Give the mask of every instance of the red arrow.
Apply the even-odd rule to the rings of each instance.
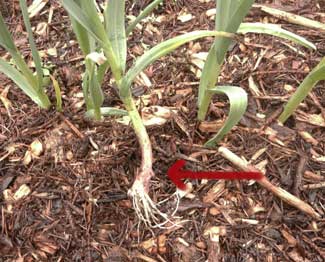
[[[170,167],[167,173],[168,176],[177,187],[182,190],[186,190],[186,186],[181,179],[189,178],[190,179],[214,179],[237,180],[259,180],[263,178],[263,175],[259,172],[221,172],[223,171],[217,172],[201,172],[203,171],[196,172],[188,170],[182,170],[186,163],[186,160],[178,160]]]

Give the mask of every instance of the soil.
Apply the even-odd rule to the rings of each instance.
[[[297,196],[322,216],[317,220],[288,205],[256,183],[225,181],[191,181],[192,191],[180,200],[175,219],[181,224],[177,227],[149,229],[139,222],[127,194],[141,161],[137,140],[131,127],[120,123],[113,117],[106,117],[101,123],[84,118],[85,109],[81,95],[82,56],[74,37],[67,14],[57,1],[51,0],[31,21],[38,30],[41,23],[48,28],[37,36],[37,46],[43,53],[43,59],[53,75],[59,80],[63,96],[63,112],[59,113],[53,108],[47,111],[40,109],[9,80],[0,73],[0,93],[3,98],[0,103],[0,261],[185,261],[301,261],[322,262],[325,257],[325,196],[324,192],[325,170],[325,82],[320,82],[284,126],[277,124],[276,118],[282,107],[307,74],[325,55],[325,33],[319,30],[290,23],[273,17],[254,7],[247,16],[246,21],[275,23],[312,41],[319,50],[314,51],[271,36],[247,34],[232,46],[218,83],[242,86],[249,94],[248,110],[241,122],[224,138],[220,144],[264,171],[272,183]],[[214,149],[207,149],[202,146],[218,129],[227,116],[229,105],[225,97],[215,97],[211,105],[207,123],[200,124],[196,119],[196,104],[198,85],[197,68],[192,62],[192,53],[208,51],[212,39],[206,39],[186,45],[150,66],[144,72],[150,81],[136,81],[133,92],[140,106],[160,106],[174,109],[176,113],[164,125],[147,127],[154,149],[154,174],[149,196],[156,202],[170,199],[158,207],[169,215],[176,209],[173,197],[176,188],[166,176],[168,168],[178,159],[186,159],[190,170],[233,170],[237,169]],[[182,33],[202,29],[213,29],[214,21],[207,16],[206,11],[214,7],[214,1],[182,0],[167,0],[129,38],[128,65],[148,47]],[[261,0],[256,3],[272,6],[325,23],[325,1],[305,1]],[[27,60],[31,60],[27,39],[17,1],[1,2],[0,8],[20,49]],[[105,106],[124,108],[112,86],[108,73],[103,88],[106,97]],[[135,15],[151,1],[140,0],[127,3],[127,13]],[[41,142],[42,150],[36,153],[31,145],[35,141]],[[194,16],[188,21],[182,22],[179,18],[184,13]],[[55,101],[54,90],[49,88],[50,101]],[[258,92],[252,88],[252,80],[257,86]],[[4,101],[11,102],[7,111]],[[4,57],[5,51],[0,48],[0,55]],[[314,122],[315,115],[320,121]]]

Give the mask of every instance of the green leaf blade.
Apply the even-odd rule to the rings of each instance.
[[[145,8],[136,18],[127,28],[126,31],[126,36],[127,36],[134,30],[138,23],[150,14],[159,4],[163,2],[163,0],[155,0]]]
[[[307,76],[300,85],[296,91],[291,97],[288,102],[285,106],[283,111],[279,117],[279,121],[284,124],[286,121],[293,113],[298,107],[300,103],[304,100],[319,81],[325,80],[325,56],[320,62]]]
[[[86,60],[86,67],[88,79],[87,80],[87,84],[88,86],[86,87],[88,92],[85,94],[91,102],[91,106],[94,111],[96,121],[101,119],[101,115],[100,108],[102,105],[104,100],[104,96],[100,85],[97,78],[96,71],[96,64],[91,59],[87,57]]]
[[[133,66],[127,73],[123,79],[121,86],[122,86],[121,95],[126,94],[128,89],[130,88],[132,82],[139,73],[144,70],[147,66],[155,61],[161,57],[173,51],[177,48],[184,44],[197,39],[210,36],[215,36],[217,35],[225,37],[233,37],[233,35],[228,33],[223,32],[211,31],[206,31],[196,31],[184,34],[165,41],[157,45],[146,52],[139,58],[138,58]]]
[[[251,33],[261,33],[270,35],[278,37],[284,39],[289,40],[295,43],[303,46],[310,49],[316,50],[316,46],[312,43],[306,39],[298,35],[286,30],[275,24],[253,23],[242,23],[239,28],[237,32],[238,33],[244,34]]]
[[[124,72],[126,65],[127,47],[125,27],[125,0],[110,0],[106,6],[104,15],[105,19],[105,25],[109,40],[111,42],[113,50],[116,55],[117,61],[122,72]]]
[[[200,83],[198,95],[198,107],[207,106],[208,108],[208,105],[210,101],[211,100],[206,97],[206,91],[208,87],[214,86],[217,80],[216,78],[219,74],[221,69],[221,64],[218,64],[217,59],[217,54],[216,47],[214,44],[209,51],[207,58],[204,65],[204,69],[202,70],[202,74],[200,79]],[[201,116],[200,115],[198,116],[199,120],[204,120],[205,115]],[[205,109],[201,110],[202,113],[202,111],[206,112],[207,108]]]
[[[31,86],[22,73],[21,73],[11,65],[7,62],[1,58],[0,59],[0,71],[2,72],[14,82],[22,91],[38,105],[42,108],[46,109],[49,107],[49,103],[45,100],[40,99],[39,95],[33,87],[34,86]]]
[[[228,49],[231,43],[231,39],[223,38],[225,37],[216,36],[213,46],[210,48],[207,61],[205,62],[200,80],[198,104],[198,120],[203,121],[205,118],[211,99],[211,93],[207,90],[215,86]],[[231,33],[235,33],[252,6],[255,0],[216,0],[215,30],[219,31],[219,30]]]
[[[109,107],[101,107],[100,110],[102,116],[127,116],[128,114],[129,113],[125,110]],[[91,109],[87,111],[85,115],[89,118],[95,118],[95,110],[93,109]]]
[[[7,27],[3,18],[2,14],[0,12],[0,45],[4,47],[8,52],[16,52],[17,50],[12,37]]]
[[[244,89],[234,86],[219,86],[208,90],[214,94],[223,94],[227,96],[229,100],[230,104],[229,116],[223,126],[216,135],[205,144],[206,147],[215,147],[218,142],[228,133],[229,133],[232,128],[238,123],[246,111],[247,105],[247,94]]]
[[[84,56],[86,56],[92,51],[90,47],[90,41],[88,33],[86,29],[75,19],[70,15],[69,14],[71,23],[75,35],[76,35],[77,40],[81,50],[82,51]]]
[[[62,4],[69,14],[87,30],[102,47],[107,58],[112,71],[116,81],[120,81],[122,77],[122,71],[116,58],[116,55],[106,33],[104,25],[102,24],[98,13],[96,7],[94,0],[82,0],[81,7],[72,0],[62,0]]]
[[[62,0],[62,4],[64,8],[68,11],[69,15],[72,17],[88,31],[96,40],[100,42],[105,43],[106,39],[105,40],[106,35],[104,27],[100,20],[93,1],[91,0],[82,0],[80,7],[75,1],[71,0]]]
[[[231,33],[236,33],[240,25],[249,11],[255,1],[256,0],[226,0],[228,1],[221,0],[217,0],[216,20],[216,24],[215,31],[223,31]],[[224,57],[232,40],[224,38],[216,37],[215,40],[217,55],[218,62],[219,64],[223,63]]]
[[[26,0],[19,0],[24,22],[28,35],[29,42],[32,53],[32,56],[36,67],[38,90],[42,90],[40,89],[43,88],[43,71],[40,56],[36,47],[35,41],[34,39],[30,21],[29,18],[27,5]]]
[[[18,68],[23,74],[29,82],[35,89],[37,85],[36,77],[35,77],[22,57],[22,56],[15,45],[14,41],[7,27],[1,14],[0,12],[0,46],[4,47],[10,54],[15,62]]]
[[[57,80],[51,75],[50,76],[55,91],[56,103],[56,109],[58,112],[62,112],[62,100],[61,89]]]

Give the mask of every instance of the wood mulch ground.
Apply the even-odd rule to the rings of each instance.
[[[270,36],[249,34],[233,45],[218,83],[236,85],[245,88],[249,95],[249,106],[244,118],[220,144],[264,171],[272,183],[295,195],[313,207],[323,218],[316,220],[283,202],[257,184],[219,181],[191,181],[193,190],[181,200],[176,216],[182,222],[180,227],[163,229],[147,229],[139,223],[127,194],[140,162],[139,146],[131,127],[117,122],[113,117],[100,122],[89,121],[83,117],[85,108],[82,103],[80,83],[82,70],[82,57],[74,38],[67,15],[57,0],[49,0],[40,13],[31,20],[38,33],[37,44],[49,69],[59,79],[63,94],[64,112],[60,114],[53,109],[48,111],[41,110],[0,73],[0,162],[0,261],[145,261],[149,262],[178,261],[296,261],[322,262],[325,257],[325,131],[325,82],[320,82],[283,128],[277,124],[274,117],[307,74],[325,55],[325,33],[277,19],[253,7],[246,21],[277,23],[315,43],[319,50],[313,51]],[[215,97],[210,109],[208,123],[198,123],[196,119],[196,104],[199,68],[194,54],[207,51],[211,43],[211,38],[186,45],[151,65],[135,83],[133,90],[141,106],[158,106],[171,108],[176,112],[162,125],[148,128],[154,150],[154,177],[150,191],[151,198],[157,202],[170,198],[169,202],[160,205],[161,210],[170,214],[176,208],[172,196],[176,188],[166,176],[167,169],[178,159],[187,159],[188,167],[194,170],[232,170],[237,169],[215,150],[207,150],[201,145],[216,132],[226,117],[229,106],[225,97]],[[205,12],[214,7],[214,1],[182,0],[166,0],[164,6],[157,9],[129,39],[128,65],[148,47],[182,33],[200,29],[212,29],[214,22]],[[325,23],[325,4],[323,0],[307,1],[261,0],[257,3],[269,5]],[[0,7],[20,49],[27,58],[31,58],[19,8],[18,1],[2,1]],[[106,96],[105,106],[122,107],[107,75],[103,88]],[[128,13],[135,15],[151,0],[138,0],[127,4]],[[33,143],[41,142],[43,150],[31,152]],[[55,101],[53,89],[49,91],[52,101]],[[11,102],[8,111],[3,104]],[[0,55],[5,56],[4,50],[0,49]]]

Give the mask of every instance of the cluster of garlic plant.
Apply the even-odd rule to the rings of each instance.
[[[247,104],[247,94],[243,88],[235,86],[216,86],[217,80],[222,69],[226,54],[232,40],[224,37],[216,36],[205,63],[200,81],[198,100],[198,118],[201,122],[205,119],[212,97],[216,94],[224,94],[229,98],[230,106],[229,115],[225,123],[218,133],[204,145],[208,147],[214,147],[240,120],[246,110]],[[274,24],[252,23],[242,23],[242,22],[255,1],[253,0],[216,0],[216,6],[215,29],[216,30],[232,33],[246,34],[247,33],[261,33],[279,37],[299,44],[311,49],[316,49],[315,45],[305,39]]]

